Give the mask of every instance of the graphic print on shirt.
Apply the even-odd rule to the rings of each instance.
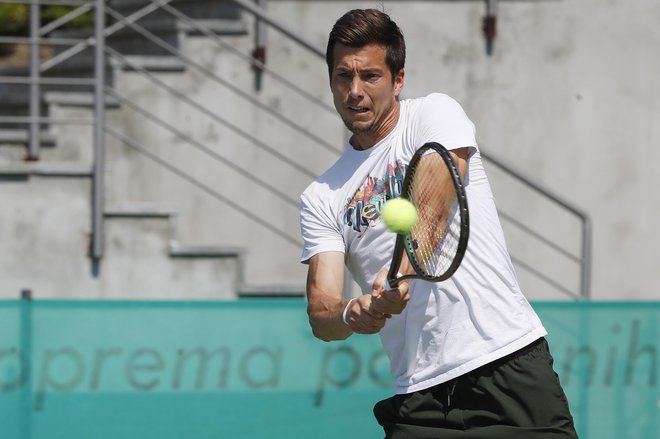
[[[388,164],[386,175],[382,177],[374,177],[370,175],[362,185],[355,193],[352,198],[348,199],[344,209],[344,219],[343,223],[359,233],[376,224],[379,220],[382,207],[387,200],[400,196],[403,186],[403,182],[407,166],[398,159],[395,165]]]

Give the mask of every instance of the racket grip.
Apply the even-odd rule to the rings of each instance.
[[[403,276],[402,273],[398,272],[396,278],[390,279],[386,278],[384,284],[385,291],[386,290],[391,290],[397,286],[399,282],[398,281],[399,278]]]

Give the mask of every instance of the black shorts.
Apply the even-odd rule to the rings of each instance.
[[[385,429],[385,439],[415,438],[454,439],[496,439],[577,438],[567,400],[558,378],[552,367],[553,362],[545,338],[540,339],[520,350],[448,382],[413,393],[397,395],[379,402],[374,406],[374,413],[380,425]]]

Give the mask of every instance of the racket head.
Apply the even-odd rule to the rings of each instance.
[[[446,280],[453,275],[460,265],[467,248],[469,236],[469,213],[466,193],[457,166],[448,151],[440,143],[430,142],[418,149],[411,159],[404,180],[402,196],[412,202],[416,207],[419,219],[414,227],[407,234],[398,234],[393,259],[387,281],[393,286],[403,279],[417,277],[434,282]],[[404,251],[417,274],[396,278]]]

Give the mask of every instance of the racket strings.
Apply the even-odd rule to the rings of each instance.
[[[428,153],[421,158],[413,175],[408,190],[408,197],[418,209],[418,222],[409,234],[409,245],[414,256],[414,262],[427,276],[438,277],[447,271],[452,263],[458,250],[461,232],[459,204],[456,199],[456,194],[452,177],[441,156],[436,153]]]

